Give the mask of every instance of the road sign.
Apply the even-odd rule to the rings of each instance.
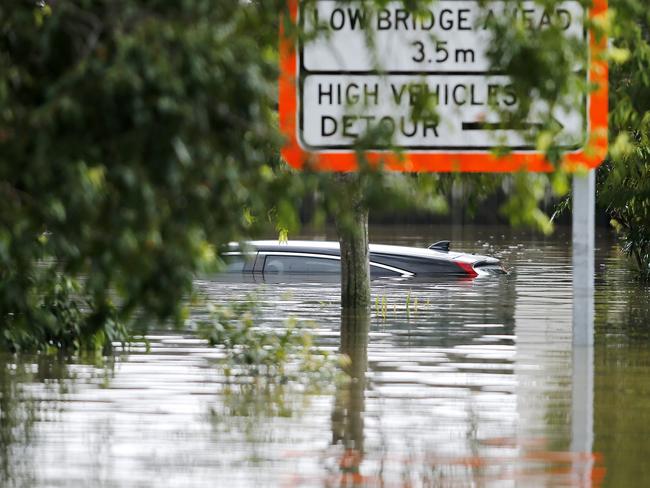
[[[374,8],[362,0],[343,3],[332,0],[320,0],[299,5],[297,0],[290,2],[292,19],[306,32],[327,32],[297,45],[285,37],[281,38],[280,125],[288,140],[282,155],[292,166],[300,168],[307,164],[322,170],[355,170],[357,163],[355,144],[368,133],[379,129],[390,136],[390,147],[399,149],[397,155],[378,139],[369,139],[367,158],[371,161],[381,161],[392,169],[410,171],[514,171],[524,168],[534,171],[547,171],[553,169],[536,146],[532,137],[550,113],[557,132],[556,141],[566,152],[566,163],[595,167],[603,161],[607,146],[607,64],[596,55],[604,48],[585,27],[585,19],[606,13],[607,0],[595,0],[593,9],[588,14],[578,1],[565,1],[547,9],[532,1],[516,3],[499,0],[491,0],[482,8],[477,0],[439,0],[417,15],[410,12],[398,1]],[[521,102],[510,78],[492,67],[486,53],[492,33],[488,26],[490,16],[521,21],[531,37],[554,25],[568,38],[583,40],[589,51],[589,68],[576,65],[575,70],[599,87],[584,100],[551,109],[542,101],[534,101],[526,121],[504,119],[504,114],[515,111]],[[435,113],[414,118],[413,107],[422,106],[422,99],[434,104]],[[496,156],[495,148],[509,150],[506,156]]]

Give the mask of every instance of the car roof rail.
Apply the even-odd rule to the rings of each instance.
[[[429,249],[448,252],[450,248],[450,241],[448,240],[442,240],[434,243],[429,246],[428,249]]]

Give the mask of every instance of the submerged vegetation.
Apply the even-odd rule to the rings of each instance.
[[[289,318],[282,329],[266,327],[261,323],[257,298],[251,296],[244,302],[208,306],[210,314],[208,319],[199,320],[196,326],[198,335],[223,354],[214,367],[225,379],[219,404],[209,407],[209,417],[216,429],[233,429],[233,422],[248,433],[255,432],[260,420],[272,417],[291,417],[300,413],[306,406],[311,395],[330,393],[333,388],[351,381],[338,367],[347,363],[346,359],[314,347],[311,324]]]
[[[219,347],[224,353],[223,363],[226,376],[236,376],[240,375],[277,380],[281,382],[303,380],[310,384],[331,384],[336,374],[335,362],[326,351],[315,349],[310,325],[290,318],[283,329],[269,328],[260,325],[256,301],[252,296],[246,301],[229,305],[209,306],[211,318],[198,321],[197,332],[200,337],[206,339],[211,346]]]

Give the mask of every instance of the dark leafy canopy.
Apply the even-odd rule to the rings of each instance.
[[[282,2],[244,5],[239,0],[127,1],[76,0],[51,2],[14,1],[0,4],[0,309],[0,346],[31,347],[49,341],[56,347],[69,347],[80,334],[93,340],[120,338],[120,328],[103,328],[108,320],[116,323],[137,308],[161,318],[182,316],[181,297],[190,291],[193,273],[215,264],[214,246],[250,234],[254,225],[251,215],[263,215],[283,184],[268,165],[280,142],[274,129],[277,21]],[[60,276],[87,276],[81,285]],[[109,289],[118,293],[119,307],[115,308]],[[68,304],[63,312],[53,302]],[[70,320],[61,320],[61,314],[70,315]]]

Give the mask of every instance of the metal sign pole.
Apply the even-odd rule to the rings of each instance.
[[[595,230],[595,171],[591,170],[585,175],[575,175],[573,179],[573,225],[572,232],[573,256],[573,346],[593,346],[594,286],[594,252]]]
[[[590,472],[592,467],[593,429],[594,336],[594,254],[595,232],[595,170],[591,170],[585,175],[574,175],[573,184],[573,219],[572,223],[573,265],[573,316],[572,381],[572,440],[571,449],[576,457],[574,463],[574,480],[577,486],[591,486]]]

